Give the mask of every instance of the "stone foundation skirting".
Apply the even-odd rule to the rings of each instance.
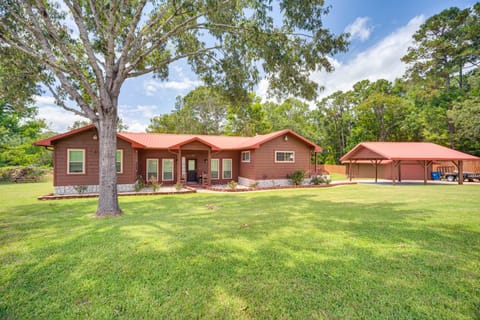
[[[259,180],[254,180],[238,176],[238,183],[241,185],[248,187],[253,187],[255,184],[255,187],[260,188],[269,188],[279,186],[287,186],[292,185],[291,181],[288,179],[281,179]],[[306,178],[308,179],[304,179],[302,185],[306,185],[310,184],[310,178]]]
[[[74,186],[54,186],[54,195],[87,194],[94,194],[99,192],[99,185],[78,185]],[[135,190],[135,184],[117,184],[117,192],[130,192]]]

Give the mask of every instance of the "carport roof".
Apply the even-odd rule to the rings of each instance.
[[[453,161],[464,160],[480,160],[480,158],[474,156],[432,143],[424,142],[363,142],[356,146],[342,157],[340,159],[342,163],[358,160],[391,160],[395,161],[408,160],[426,160],[424,161],[437,160]]]

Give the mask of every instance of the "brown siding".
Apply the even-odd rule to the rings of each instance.
[[[55,144],[54,159],[54,186],[85,185],[98,185],[99,163],[98,152],[99,148],[98,141],[92,139],[96,132],[95,128],[61,139]],[[119,184],[125,184],[134,183],[135,179],[135,153],[130,144],[123,140],[117,139],[117,149],[123,149],[123,173],[118,175],[117,180]],[[85,174],[67,174],[67,149],[85,149],[85,169]]]
[[[146,159],[158,159],[158,181],[164,184],[176,184],[177,166],[177,155],[166,150],[139,150],[138,155],[138,170],[139,168],[138,174],[143,177],[144,181],[146,178]],[[162,159],[174,159],[174,168],[173,173],[174,177],[174,181],[162,181]]]
[[[255,151],[255,162],[256,180],[273,179],[286,179],[288,174],[289,174],[296,170],[310,171],[311,154],[312,150],[310,146],[305,143],[294,136],[289,134],[286,142],[283,136],[274,139],[260,146],[260,148]],[[295,163],[274,163],[275,151],[295,151]]]
[[[378,159],[383,158],[383,157],[372,151],[362,146],[356,153],[352,154],[350,158],[359,160],[364,159],[370,160],[371,159]]]
[[[424,180],[424,170],[422,165],[417,163],[401,163],[401,180]],[[353,170],[354,178],[368,178],[375,179],[375,167],[370,164],[353,164]],[[383,165],[378,165],[378,178],[392,180],[392,169],[391,164],[387,164]],[[427,170],[427,179],[431,179],[432,166],[429,166]],[[397,180],[398,178],[398,167],[394,167],[394,175]]]
[[[212,180],[212,184],[225,184],[232,180],[238,181],[239,171],[240,152],[238,151],[219,151],[221,152],[216,152],[212,153],[212,159],[219,159],[219,179],[217,180]],[[232,159],[232,179],[222,179],[223,164],[222,160],[224,159]]]
[[[198,141],[194,141],[181,146],[182,150],[206,150],[210,149],[210,147]]]
[[[241,162],[241,151],[239,154],[240,159],[239,166],[239,171],[238,176],[254,180],[256,179],[255,171],[256,155],[255,150],[242,150],[245,151],[250,151],[250,162]]]
[[[175,184],[177,181],[177,152],[173,153],[166,150],[139,150],[139,173],[144,179],[146,176],[146,159],[159,159],[159,181],[166,185],[171,184]],[[239,162],[239,151],[222,151],[218,152],[211,152],[211,159],[219,159],[220,180],[212,180],[212,184],[224,184],[232,180],[238,180]],[[197,159],[197,178],[208,171],[208,152],[201,150],[181,150],[181,156],[186,158],[186,160],[191,159]],[[161,179],[162,165],[162,158],[170,158],[174,159],[174,181],[167,181],[163,182]],[[222,179],[222,159],[232,159],[232,179]]]

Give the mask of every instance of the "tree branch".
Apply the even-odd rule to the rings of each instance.
[[[186,26],[191,22],[201,17],[204,14],[200,14],[190,18],[186,20],[182,23],[175,27],[175,28],[168,32],[158,39],[153,43],[151,45],[146,51],[139,55],[135,61],[128,67],[127,67],[125,71],[127,74],[134,69],[150,54],[161,44],[166,41],[169,37],[175,34],[181,30],[184,31],[189,30],[189,28],[182,29]]]
[[[95,78],[97,85],[101,91],[105,91],[105,83],[103,77],[103,73],[97,63],[96,59],[95,54],[89,40],[88,36],[88,32],[83,21],[82,16],[82,10],[78,1],[73,1],[73,5],[70,1],[65,0],[65,4],[68,6],[71,11],[74,18],[76,24],[79,30],[80,38],[83,44],[90,64],[95,74]]]
[[[189,57],[194,56],[221,48],[220,46],[213,46],[215,47],[210,47],[199,50],[192,52],[179,55],[173,58],[167,59],[161,62],[153,67],[148,68],[127,74],[127,78],[131,78],[146,74],[155,71],[160,66],[164,66],[181,59]]]
[[[45,84],[46,86],[54,97],[56,101],[57,105],[58,104],[64,109],[68,111],[72,112],[77,115],[90,119],[90,117],[85,113],[80,112],[80,111],[73,108],[68,107],[62,99],[57,93],[57,92],[50,84],[46,83]]]
[[[52,25],[51,20],[46,9],[41,1],[37,0],[37,8],[41,11],[41,15],[47,29],[49,36],[53,39],[67,61],[69,65],[74,67],[69,67],[69,69],[77,78],[82,84],[82,85],[87,92],[92,97],[96,96],[93,88],[85,77],[79,70],[81,70],[81,67],[71,54],[69,49],[65,47],[63,40],[59,38],[59,33],[57,29]]]

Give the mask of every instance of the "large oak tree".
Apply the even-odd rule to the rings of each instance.
[[[278,2],[253,0],[222,1],[142,0],[69,0],[59,1],[37,0],[0,0],[0,45],[14,48],[42,62],[48,72],[46,84],[60,106],[93,122],[99,132],[100,194],[97,212],[99,216],[121,214],[117,196],[115,165],[117,108],[120,90],[127,79],[150,73],[163,80],[168,78],[170,64],[184,58],[207,85],[219,85],[227,89],[232,98],[239,98],[257,82],[262,73],[267,76],[273,93],[281,95],[291,94],[313,99],[319,87],[309,79],[310,71],[321,69],[333,70],[327,55],[346,50],[347,43],[344,35],[335,36],[322,26],[322,15],[329,13],[322,0],[283,0]],[[275,10],[281,13],[281,19],[273,19]]]

